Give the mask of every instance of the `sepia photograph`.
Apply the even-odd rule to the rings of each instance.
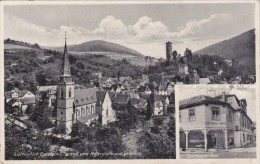
[[[183,158],[230,158],[256,158],[256,99],[255,97],[256,93],[255,88],[251,88],[248,86],[242,86],[241,88],[231,87],[229,85],[210,87],[197,85],[192,88],[186,87],[188,88],[177,86],[176,94],[178,94],[179,110],[179,129],[180,157]],[[189,95],[180,94],[186,91],[184,90],[189,90]]]
[[[195,153],[215,155],[219,158],[256,158],[256,91],[250,87],[238,93],[241,85],[253,86],[257,83],[256,44],[255,3],[210,3],[150,2],[80,2],[65,1],[52,4],[50,2],[2,3],[3,54],[3,109],[4,160],[60,160],[135,159],[176,159],[176,150],[180,151],[182,158],[198,158]],[[205,90],[188,89],[183,86],[192,86],[196,84],[240,86],[230,91],[224,90],[222,96],[217,94],[222,89],[218,89],[205,97]],[[175,107],[184,113],[179,116],[180,122],[176,122]],[[176,140],[176,129],[180,134],[180,140]],[[204,109],[196,109],[197,105],[202,105]],[[193,112],[185,113],[193,108]],[[200,97],[193,100],[193,96]]]

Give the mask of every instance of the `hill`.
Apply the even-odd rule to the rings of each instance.
[[[9,39],[4,40],[4,49],[7,50],[40,50],[41,48],[37,43],[31,44],[26,42],[14,40],[7,38]]]
[[[246,65],[250,64],[255,63],[255,29],[253,29],[234,37],[217,43],[206,47],[202,49],[195,52],[194,54],[198,54],[200,55],[204,54],[211,55],[217,55],[225,58],[226,59],[232,59],[232,58],[236,60],[241,64]]]
[[[100,40],[95,40],[93,41],[85,42],[80,44],[74,45],[70,45],[69,44],[68,49],[70,52],[79,53],[90,53],[94,52],[103,53],[108,53],[111,55],[115,54],[119,54],[129,56],[144,56],[144,55],[136,51],[126,47],[122,46],[118,44],[113,43]],[[53,48],[53,49],[61,51],[63,51],[63,47],[59,47],[57,48]]]

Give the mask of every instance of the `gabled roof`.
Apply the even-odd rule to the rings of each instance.
[[[132,99],[130,100],[132,105],[136,105],[141,103],[143,101],[140,99],[134,98],[130,98]]]
[[[149,95],[145,93],[139,93],[139,95],[140,99],[145,100],[147,100],[149,97]]]
[[[140,98],[138,93],[131,93],[129,94],[130,98],[134,98],[139,99]]]
[[[97,102],[102,102],[103,103],[105,98],[106,92],[104,91],[96,91]]]
[[[21,99],[20,101],[25,105],[31,104],[35,104],[35,98],[27,98],[25,99]]]
[[[175,77],[175,75],[171,75],[173,76],[169,75],[167,76],[162,76],[162,82],[165,83],[173,81],[173,80]]]
[[[11,99],[10,102],[9,100],[7,104],[11,105],[11,106],[15,103],[21,101],[17,99]]]
[[[96,91],[98,91],[98,88],[89,88],[85,89],[75,89],[75,93],[74,102],[75,106],[79,106],[86,105],[88,104],[97,102]]]
[[[39,92],[47,92],[49,90],[55,90],[53,91],[57,90],[57,85],[53,85],[51,86],[38,86],[38,88],[37,88]]]
[[[114,102],[116,94],[117,93],[112,92],[108,92],[108,94],[112,102]]]
[[[225,103],[227,100],[226,101],[227,97],[235,97],[235,98],[239,107],[240,105],[241,107],[240,102],[236,95],[234,94],[228,94],[230,95],[225,95]],[[220,96],[216,96],[215,98],[221,101],[222,101],[221,98],[222,100],[222,95],[218,95]]]
[[[201,96],[190,97],[192,98],[184,99],[179,101],[179,108],[181,109],[191,107],[196,105],[205,104],[217,104],[226,105],[226,103],[219,100],[215,98],[209,97],[210,96],[199,95]]]
[[[11,98],[11,96],[13,93],[17,93],[18,95],[18,97],[22,97],[29,92],[31,91],[25,90],[21,90],[23,91],[17,90],[10,90],[12,91],[5,92],[5,97],[7,98]]]
[[[128,103],[128,102],[130,98],[131,97],[127,94],[123,94],[119,93],[117,94],[116,95],[114,101],[114,103],[119,103],[120,104],[124,103]]]
[[[130,83],[134,80],[129,76],[127,77],[119,77],[119,81],[120,83],[124,83],[124,81],[129,81]]]

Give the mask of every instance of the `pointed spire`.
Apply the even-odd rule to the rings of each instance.
[[[67,36],[66,37],[67,32],[65,30],[65,42],[64,53],[63,57],[62,70],[62,75],[63,77],[67,77],[71,76],[69,63],[67,50],[67,46],[66,42]]]

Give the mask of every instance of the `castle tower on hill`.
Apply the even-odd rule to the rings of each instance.
[[[57,126],[64,124],[68,133],[71,131],[71,128],[74,121],[73,118],[74,118],[73,113],[74,92],[74,82],[72,82],[72,78],[71,75],[69,62],[67,49],[66,38],[66,32],[65,34],[65,42],[63,58],[61,73],[60,80],[57,86]]]
[[[172,42],[166,42],[166,60],[169,61],[171,60],[172,46]]]

